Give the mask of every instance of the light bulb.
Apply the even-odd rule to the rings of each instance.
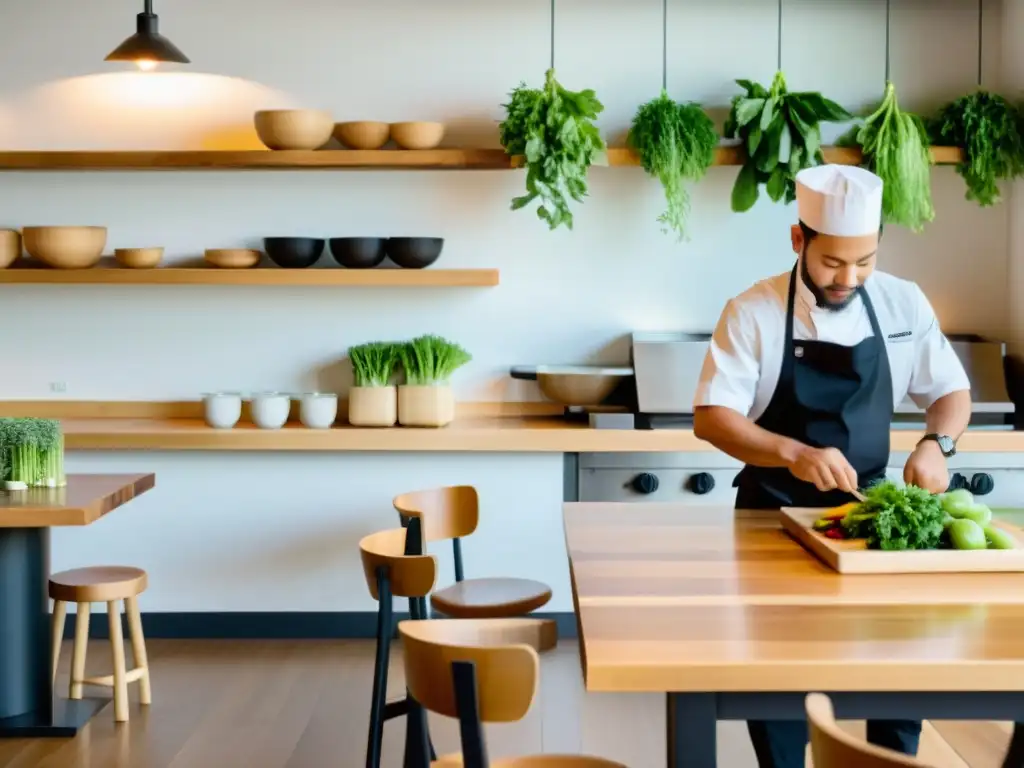
[[[157,65],[156,61],[148,59],[142,59],[135,62],[138,68],[142,71],[151,71],[155,69]]]

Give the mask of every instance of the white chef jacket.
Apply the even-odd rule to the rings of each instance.
[[[728,302],[711,339],[695,397],[694,406],[725,406],[756,421],[768,407],[777,386],[781,370],[785,340],[785,322],[791,270],[762,281]],[[956,353],[940,329],[930,303],[916,284],[876,270],[864,283],[886,342],[892,381],[894,408],[910,396],[916,405],[926,409],[938,399],[954,391],[970,389],[968,377]],[[863,300],[858,294],[839,312],[818,307],[814,297],[797,272],[794,308],[794,339],[815,340],[851,346],[874,334]]]

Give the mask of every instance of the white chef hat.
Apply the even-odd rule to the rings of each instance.
[[[806,225],[820,234],[844,237],[858,237],[878,234],[881,226],[883,182],[879,176],[861,167],[831,164],[813,167],[800,171],[796,177],[796,194],[799,218]]]

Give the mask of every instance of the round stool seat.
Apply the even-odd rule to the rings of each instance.
[[[94,566],[64,571],[51,575],[49,582],[49,597],[53,599],[73,603],[110,602],[135,597],[145,591],[148,585],[147,573],[139,568],[124,566]]]
[[[504,618],[521,616],[541,607],[551,600],[552,592],[548,585],[534,580],[515,578],[488,578],[463,580],[431,594],[431,605],[440,612],[452,618],[463,619]]]

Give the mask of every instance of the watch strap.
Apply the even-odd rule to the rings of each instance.
[[[948,458],[956,454],[956,441],[950,436],[937,433],[926,433],[917,444],[919,444],[927,440],[934,440],[939,446],[944,456]],[[948,451],[943,447],[943,442],[948,441],[953,447]]]

